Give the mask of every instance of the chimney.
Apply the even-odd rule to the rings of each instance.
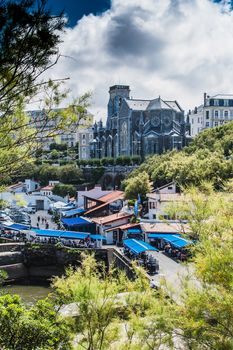
[[[204,107],[206,105],[206,101],[207,93],[205,91],[204,96]]]

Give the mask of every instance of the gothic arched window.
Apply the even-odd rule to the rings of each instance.
[[[123,150],[126,150],[127,148],[127,123],[125,122],[123,122],[121,128],[121,146]]]

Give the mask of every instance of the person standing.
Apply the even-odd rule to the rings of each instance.
[[[38,223],[40,223],[40,216],[38,216],[37,219]]]

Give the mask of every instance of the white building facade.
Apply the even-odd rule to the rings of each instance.
[[[189,114],[190,127],[191,137],[195,136],[200,132],[205,129],[220,126],[229,121],[233,120],[233,94],[219,94],[212,96],[210,96],[204,93],[204,104],[197,107]]]
[[[79,159],[85,160],[91,158],[91,144],[93,140],[93,129],[91,128],[88,128],[84,129],[80,129],[77,134],[78,135],[79,151]]]
[[[176,182],[172,182],[168,184],[156,189],[152,192],[147,194],[148,202],[148,212],[144,217],[145,219],[149,219],[150,221],[157,220],[165,219],[169,219],[168,215],[166,210],[168,206],[175,203],[176,202],[180,201],[181,197],[180,193],[177,193],[176,188]]]

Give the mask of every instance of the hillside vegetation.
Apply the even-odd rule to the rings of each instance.
[[[140,167],[130,174],[130,178],[138,175],[145,171],[153,182],[155,186],[159,186],[175,179],[180,186],[199,185],[205,180],[211,181],[216,189],[221,188],[225,183],[227,181],[233,178],[233,160],[232,156],[233,148],[233,121],[219,127],[206,130],[199,134],[192,142],[189,146],[178,152],[177,151],[173,151],[160,155],[155,155],[146,159],[144,163],[142,163]]]

